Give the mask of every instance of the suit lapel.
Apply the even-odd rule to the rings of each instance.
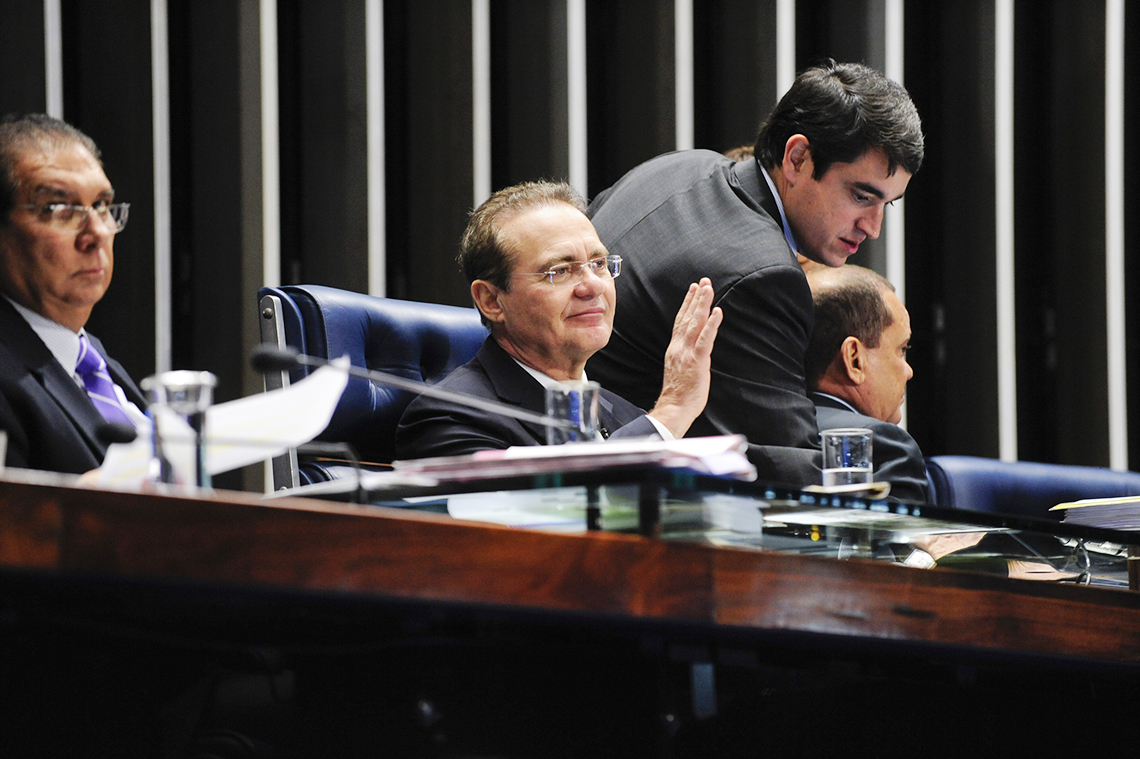
[[[498,397],[502,402],[541,414],[545,414],[545,391],[541,384],[514,361],[493,338],[489,337],[478,352],[476,358],[482,366]],[[510,420],[516,423],[540,445],[546,443],[546,428],[534,423],[517,420]]]
[[[761,209],[782,229],[781,213],[766,180],[759,173],[764,170],[760,167],[758,160],[754,160],[738,162],[732,166],[731,170],[735,185],[739,187],[744,196],[747,203],[757,209]]]
[[[97,460],[101,460],[106,448],[97,438],[96,429],[105,422],[86,394],[60,365],[54,356],[26,322],[5,299],[0,298],[0,330],[3,330],[4,340],[23,361],[30,375],[36,378],[46,393],[71,420],[75,428],[95,454]]]
[[[622,426],[617,419],[614,410],[613,404],[605,395],[600,393],[599,396],[599,403],[598,422],[602,436],[606,438],[616,430]]]

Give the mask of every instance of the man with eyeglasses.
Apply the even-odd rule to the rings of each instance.
[[[107,449],[99,430],[109,424],[135,426],[144,423],[145,399],[125,371],[84,328],[93,308],[106,292],[112,278],[114,237],[126,224],[128,204],[114,202],[114,190],[103,169],[98,149],[90,138],[65,122],[38,114],[0,120],[0,429],[7,433],[7,466],[83,474],[99,466]]]
[[[462,239],[459,261],[470,284],[472,297],[491,334],[475,357],[440,383],[441,388],[542,413],[545,409],[545,388],[561,380],[585,380],[585,361],[609,340],[616,305],[614,279],[623,272],[621,258],[608,254],[585,214],[585,201],[566,183],[534,182],[501,189],[474,211]],[[723,314],[712,308],[713,290],[707,279],[691,286],[674,320],[673,335],[665,361],[664,381],[652,409],[648,413],[603,388],[598,421],[604,437],[659,436],[668,439],[682,437],[707,403],[712,349]],[[480,450],[545,444],[546,430],[541,426],[423,396],[410,403],[401,420],[396,442],[398,458],[469,454]]]

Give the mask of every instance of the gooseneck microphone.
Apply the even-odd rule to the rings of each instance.
[[[345,371],[350,375],[411,392],[437,398],[466,407],[477,409],[548,427],[577,429],[576,425],[570,421],[536,413],[512,406],[464,394],[441,389],[423,382],[393,375],[388,373],[354,366],[339,367],[324,359],[303,354],[290,347],[280,347],[263,344],[254,348],[251,354],[251,363],[254,369],[263,373],[273,371],[288,371],[299,365],[317,367],[328,366]]]
[[[137,436],[137,431],[133,426],[120,423],[105,422],[98,425],[96,429],[96,436],[103,445],[120,444],[125,444],[133,442]]]

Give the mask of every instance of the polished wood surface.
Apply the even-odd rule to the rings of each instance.
[[[1140,595],[1127,592],[1016,580],[947,570],[920,570],[856,560],[842,561],[738,550],[612,534],[556,535],[457,521],[441,515],[290,499],[267,502],[234,492],[203,499],[0,482],[0,566],[68,575],[100,575],[301,590],[351,592],[377,598],[452,602],[703,626],[736,635],[754,632],[818,633],[863,641],[890,641],[1120,663],[1140,661]]]

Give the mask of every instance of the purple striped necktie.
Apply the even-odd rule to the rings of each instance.
[[[108,373],[106,361],[90,343],[86,335],[81,333],[79,355],[76,368],[76,372],[82,379],[89,396],[96,408],[107,422],[135,426],[118,401],[114,389],[114,384]]]

